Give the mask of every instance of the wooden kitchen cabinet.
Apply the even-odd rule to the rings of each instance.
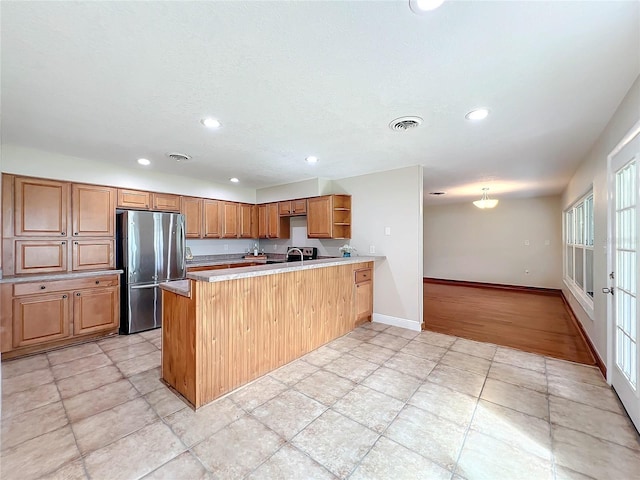
[[[258,230],[259,238],[268,238],[268,226],[267,205],[263,204],[258,206]]]
[[[204,199],[204,213],[203,238],[221,238],[221,202],[217,200],[212,200]]]
[[[290,238],[290,217],[281,217],[279,214],[279,203],[275,202],[276,203],[263,204],[258,206],[258,210],[259,238],[274,239],[285,239]]]
[[[81,290],[73,292],[73,331],[74,335],[81,335],[105,330],[114,329],[119,327],[119,299],[117,287],[106,287],[107,288]]]
[[[74,237],[83,236],[106,237],[114,237],[115,233],[115,217],[116,195],[115,189],[108,187],[90,185],[72,184],[72,234]]]
[[[308,238],[323,238],[346,239],[351,237],[351,195],[325,195],[327,196],[314,197],[307,199],[307,234]]]
[[[117,207],[122,208],[134,209],[149,210],[151,203],[151,193],[149,192],[119,188],[117,191]]]
[[[14,177],[14,214],[15,236],[67,236],[67,231],[69,210],[70,184],[65,182],[21,177]],[[3,204],[3,211],[10,206]],[[9,182],[6,182],[3,188],[7,188]],[[7,236],[9,232],[4,232],[3,236]]]
[[[192,197],[181,197],[181,212],[185,217],[185,228],[186,238],[202,238],[203,226],[203,199]]]
[[[239,227],[238,238],[257,238],[257,235],[253,236],[254,226],[254,206],[249,204],[239,204]]]
[[[152,210],[156,211],[171,212],[180,212],[181,207],[180,196],[171,194],[159,193],[152,193]]]
[[[67,240],[57,240],[19,240],[15,241],[15,274],[55,273],[67,271],[68,249]]]
[[[103,270],[115,268],[115,241],[112,239],[92,239],[72,240],[72,271],[93,270]]]
[[[305,215],[307,212],[307,199],[298,199],[296,200],[291,200],[279,202],[279,216],[290,216]]]
[[[239,207],[238,203],[232,202],[224,201],[221,208],[222,216],[222,238],[239,238]]]
[[[356,326],[370,320],[373,312],[373,271],[372,267],[369,267],[361,269],[355,270],[354,274],[355,278],[355,306]]]
[[[0,293],[2,300],[0,307],[0,318],[3,334],[0,344],[3,359],[34,353],[73,343],[83,338],[100,336],[116,332],[119,326],[120,305],[119,300],[119,275],[113,274],[33,282],[26,282],[11,284],[1,284]]]
[[[69,292],[59,292],[53,294],[35,295],[28,297],[13,299],[13,347],[24,347],[69,337]]]

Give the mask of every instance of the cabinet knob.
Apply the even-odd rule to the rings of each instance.
[[[42,290],[46,289],[46,286],[45,285],[41,285],[40,288]]]
[[[77,245],[78,245],[78,241],[74,241],[74,244]]]
[[[77,236],[78,234],[78,232],[74,232],[73,235]]]
[[[66,241],[62,241],[61,243],[62,245],[66,245]]]
[[[95,283],[97,285],[101,282],[98,280],[96,280]]]
[[[67,295],[62,295],[62,298],[65,299],[67,298]]]
[[[62,233],[61,231],[61,235],[63,236],[67,233],[63,231]]]
[[[77,297],[81,296],[80,292],[78,292],[75,294]]]

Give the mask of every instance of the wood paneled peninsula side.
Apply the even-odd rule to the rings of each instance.
[[[385,257],[352,257],[326,259],[189,273],[187,280],[163,284],[162,378],[197,409],[217,398],[347,333],[371,318],[373,295],[373,261],[381,261]]]

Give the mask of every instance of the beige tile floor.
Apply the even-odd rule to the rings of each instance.
[[[594,368],[430,332],[414,332],[377,324],[368,324],[194,413],[159,381],[160,331],[114,338],[2,363],[2,404],[1,479],[214,479],[490,479],[631,479],[640,476],[640,441],[614,394]]]

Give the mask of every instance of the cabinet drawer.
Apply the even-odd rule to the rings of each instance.
[[[15,297],[20,296],[65,291],[88,288],[97,287],[113,286],[118,285],[118,275],[105,275],[107,276],[91,277],[74,279],[49,281],[22,283],[15,284],[13,293]]]
[[[134,190],[122,189],[117,189],[117,207],[141,209],[149,209],[150,203],[150,198],[151,194],[148,192]]]
[[[369,267],[365,269],[357,270],[355,272],[355,283],[357,284],[372,280],[372,271]]]
[[[72,268],[74,271],[89,270],[94,270],[109,269],[115,267],[114,254],[115,241],[108,239],[97,239],[95,240],[74,240],[72,246]]]
[[[45,273],[64,272],[67,270],[67,256],[68,248],[66,240],[54,240],[48,241],[32,240],[24,241],[20,240],[15,242],[15,274]]]

